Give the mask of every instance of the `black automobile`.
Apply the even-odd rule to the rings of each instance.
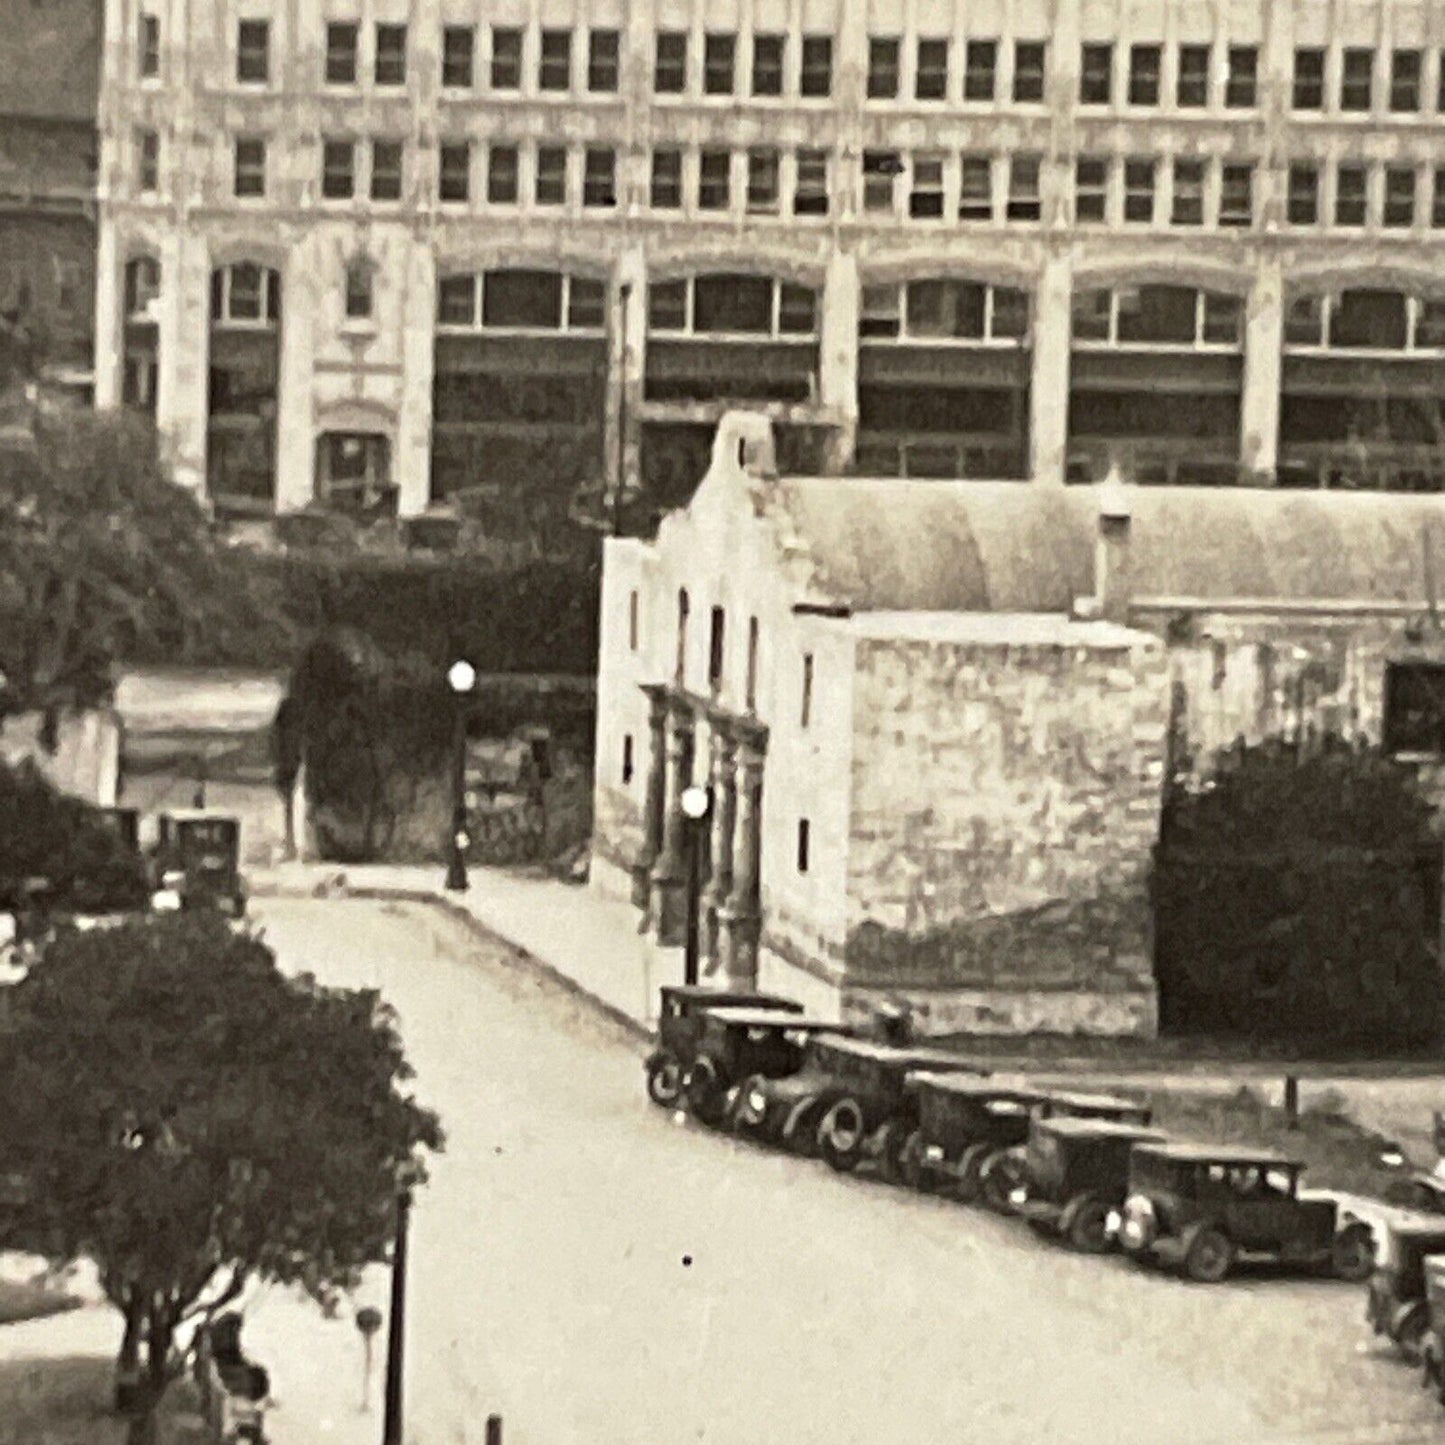
[[[1428,1325],[1421,1346],[1423,1373],[1422,1384],[1433,1391],[1438,1401],[1445,1407],[1445,1255],[1428,1256],[1424,1261],[1425,1288],[1428,1311]]]
[[[158,835],[152,859],[154,885],[153,906],[159,908],[215,908],[239,918],[246,910],[246,896],[240,870],[240,819],[232,815],[197,809],[160,814],[158,821]]]
[[[650,1099],[662,1107],[675,1107],[681,1100],[685,1077],[695,1058],[704,1016],[711,1009],[722,1007],[744,1007],[801,1014],[804,1008],[800,1003],[775,994],[753,991],[721,990],[698,985],[673,985],[660,988],[657,1044],[646,1060],[647,1091]]]
[[[1034,1230],[1060,1238],[1083,1252],[1102,1253],[1110,1248],[1109,1218],[1121,1208],[1128,1186],[1130,1153],[1138,1144],[1163,1141],[1164,1134],[1142,1125],[1103,1118],[1062,1117],[1033,1119],[1027,1146],[1025,1179],[1012,1190],[1009,1204]]]
[[[983,1196],[985,1170],[991,1182],[996,1174],[987,1165],[996,1156],[1027,1141],[1031,1117],[1047,1098],[1046,1090],[1024,1084],[1013,1085],[966,1074],[921,1071],[910,1076],[906,1086],[916,1097],[918,1124],[905,1139],[900,1153],[901,1182],[928,1192],[946,1185],[957,1199],[970,1203]]]
[[[949,1051],[923,1046],[896,1046],[863,1039],[825,1036],[812,1040],[801,1070],[783,1079],[750,1081],[748,1092],[749,1115],[757,1117],[753,1127],[769,1139],[804,1155],[819,1153],[834,1169],[847,1173],[866,1161],[875,1164],[881,1177],[897,1182],[903,1142],[917,1125],[917,1097],[905,1087],[908,1076],[916,1071],[985,1073],[978,1064]]]
[[[1407,1217],[1382,1223],[1375,1268],[1368,1285],[1366,1316],[1375,1334],[1389,1339],[1406,1359],[1418,1359],[1429,1322],[1425,1264],[1427,1256],[1445,1255],[1445,1219],[1423,1217]]]
[[[780,1078],[797,1072],[802,1067],[809,1039],[824,1036],[846,1036],[851,1030],[836,1022],[806,1017],[788,1010],[728,1006],[707,1009],[700,1017],[700,1032],[693,1061],[684,1077],[683,1094],[689,1112],[702,1123],[715,1127],[731,1121],[746,1131],[752,1114],[744,1105],[744,1080],[751,1089],[757,1081]]]
[[[1152,1109],[1142,1101],[1119,1095],[1060,1089],[1049,1087],[1033,1112],[1038,1117],[1096,1119],[1148,1127],[1152,1122]],[[1010,1200],[1015,1189],[1027,1182],[1027,1141],[1012,1147],[991,1152],[979,1165],[980,1200],[998,1212],[1010,1213],[1014,1210]]]
[[[1374,1268],[1375,1240],[1370,1227],[1341,1209],[1334,1198],[1300,1196],[1301,1161],[1274,1150],[1240,1145],[1173,1141],[1140,1143],[1131,1154],[1126,1200],[1109,1226],[1123,1249],[1138,1259],[1176,1268],[1187,1278],[1202,1284],[1225,1280],[1239,1261],[1266,1261],[1310,1270],[1324,1269],[1341,1279],[1364,1280]]]

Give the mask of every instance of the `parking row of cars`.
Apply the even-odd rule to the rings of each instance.
[[[647,1062],[648,1093],[659,1106],[685,1109],[702,1123],[824,1161],[839,1172],[868,1171],[887,1183],[941,1193],[1021,1218],[1036,1231],[1087,1253],[1121,1250],[1141,1262],[1169,1268],[1198,1283],[1219,1283],[1239,1267],[1259,1260],[1359,1281],[1372,1276],[1377,1245],[1373,1226],[1331,1197],[1301,1191],[1302,1162],[1269,1149],[1174,1140],[1153,1125],[1149,1108],[1138,1100],[995,1078],[977,1061],[923,1044],[878,1041],[834,1022],[809,1018],[794,1001],[763,994],[728,994],[697,988],[663,988],[657,1046]]]

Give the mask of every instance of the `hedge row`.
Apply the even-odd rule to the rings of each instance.
[[[278,556],[234,553],[237,585],[254,605],[237,611],[238,618],[261,611],[268,623],[215,627],[183,657],[138,655],[126,659],[134,665],[186,665],[284,670],[311,637],[336,628],[362,635],[385,653],[418,655],[434,666],[458,656],[468,657],[480,672],[518,672],[587,675],[595,674],[600,570],[596,561],[573,563],[540,561],[505,570],[465,556],[333,556],[301,553]]]

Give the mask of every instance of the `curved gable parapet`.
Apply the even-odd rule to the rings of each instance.
[[[1113,257],[1085,260],[1076,264],[1073,274],[1074,291],[1103,289],[1123,285],[1168,285],[1242,296],[1250,293],[1257,271],[1252,265],[1215,263],[1201,257],[1162,250],[1158,252],[1143,251],[1117,258]]]
[[[1285,269],[1284,280],[1287,296],[1294,298],[1310,295],[1337,293],[1344,290],[1391,290],[1407,295],[1445,297],[1445,273],[1438,264],[1400,262],[1377,256],[1347,255],[1337,260],[1296,265]]]

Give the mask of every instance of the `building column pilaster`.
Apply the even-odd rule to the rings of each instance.
[[[423,513],[431,502],[432,419],[435,352],[436,278],[435,253],[425,238],[409,230],[406,234],[407,293],[403,311],[403,386],[401,391],[392,479],[398,484],[398,514],[405,517]]]
[[[659,942],[668,945],[681,944],[685,930],[686,894],[685,820],[680,799],[690,780],[695,745],[693,712],[686,700],[673,694],[668,703],[665,776],[661,847],[651,874],[652,891],[649,913],[653,930]]]
[[[1071,261],[1066,253],[1050,251],[1040,275],[1034,299],[1032,335],[1032,368],[1030,382],[1030,479],[1036,483],[1062,484],[1065,478],[1069,404],[1072,290]]]
[[[837,249],[829,257],[821,299],[819,362],[819,402],[842,421],[832,437],[827,469],[832,473],[843,473],[851,464],[856,450],[859,409],[859,326],[861,303],[859,269],[855,254]]]
[[[634,868],[633,899],[635,906],[646,907],[649,901],[652,870],[661,854],[666,801],[667,690],[660,685],[647,685],[642,688],[649,701],[649,744],[644,811],[644,839],[642,852]]]
[[[175,228],[168,232],[161,247],[160,314],[157,341],[157,422],[162,454],[177,482],[200,496],[206,494],[207,434],[209,415],[210,264],[208,249],[203,239]]]
[[[315,434],[313,406],[314,329],[323,299],[316,293],[322,269],[309,253],[309,244],[303,240],[290,254],[283,274],[276,432],[275,506],[278,513],[301,511],[311,503],[315,494]]]
[[[706,972],[713,973],[723,961],[720,942],[720,914],[730,892],[733,870],[734,831],[737,806],[736,770],[736,742],[722,723],[714,721],[711,737],[711,813],[710,875],[702,900],[700,954],[707,961]]]
[[[1268,257],[1256,274],[1246,306],[1240,427],[1241,469],[1252,478],[1272,484],[1278,466],[1284,310],[1283,268],[1274,256]]]
[[[609,466],[615,455],[616,475],[609,477],[609,485],[620,485],[624,496],[635,495],[642,485],[640,413],[645,399],[644,389],[647,340],[647,267],[645,253],[640,245],[633,245],[622,254],[617,267],[617,297],[616,382],[612,381],[614,360],[609,357],[609,392],[615,384],[616,400],[609,395],[608,419],[617,439],[608,448]]]
[[[122,399],[125,340],[124,293],[124,263],[117,224],[103,210],[99,220],[97,243],[93,362],[95,408],[105,410],[120,406]]]
[[[728,986],[749,987],[756,983],[760,929],[761,794],[765,756],[756,742],[745,738],[738,747],[735,774],[736,798],[736,819],[732,859],[733,875],[728,898],[718,912],[720,951]]]

